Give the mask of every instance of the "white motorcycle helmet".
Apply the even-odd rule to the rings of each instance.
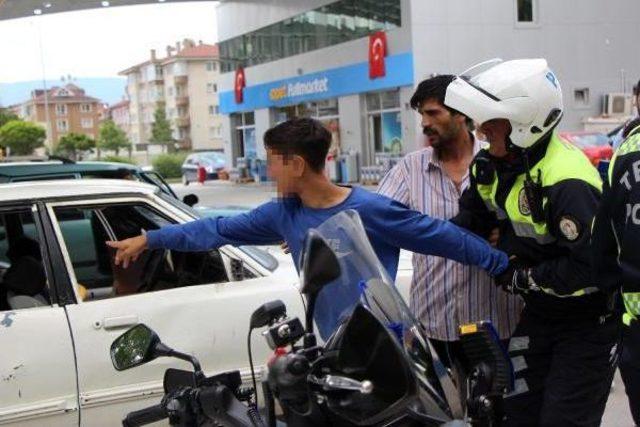
[[[493,60],[478,64],[452,81],[447,88],[445,99],[445,105],[460,112],[481,124],[493,119],[507,119],[513,127],[509,138],[514,145],[523,149],[531,147],[557,125],[562,115],[563,107],[561,88],[556,76],[549,68],[545,59],[521,59],[509,61]],[[472,70],[490,67],[471,77]]]

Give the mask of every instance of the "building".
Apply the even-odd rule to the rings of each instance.
[[[119,102],[108,107],[107,111],[105,115],[105,119],[110,119],[121,129],[126,133],[128,138],[131,140],[131,127],[130,104],[130,100],[123,100]]]
[[[260,136],[271,126],[296,114],[316,117],[330,125],[338,150],[358,152],[361,165],[372,165],[383,155],[408,152],[422,147],[423,141],[418,115],[408,105],[416,83],[435,74],[458,73],[481,61],[494,58],[546,57],[562,83],[566,101],[562,130],[582,130],[583,118],[600,114],[603,95],[612,92],[630,92],[631,84],[640,77],[640,56],[629,54],[629,42],[640,37],[640,2],[633,0],[614,0],[616,4],[587,0],[578,9],[570,3],[551,0],[447,0],[273,0],[261,3],[245,0],[222,0],[217,10],[220,57],[222,61],[220,104],[222,113],[225,151],[230,161],[245,155],[265,156]],[[370,77],[374,57],[385,50],[383,77]],[[236,101],[236,85],[243,98]]]
[[[32,91],[31,98],[17,108],[18,114],[22,119],[41,124],[47,131],[47,138],[44,145],[53,149],[61,137],[69,133],[85,134],[94,140],[98,135],[99,121],[102,104],[100,100],[86,95],[84,90],[71,82],[63,86],[55,86],[48,90],[40,89]]]
[[[86,95],[83,89],[71,83],[61,86],[55,86],[48,90],[40,89],[32,91],[31,98],[19,106],[19,115],[22,119],[41,124],[47,131],[47,137],[45,145],[49,147],[55,146],[61,137],[69,133],[84,134],[94,139],[97,137],[102,103],[97,99]]]
[[[127,92],[129,99],[130,136],[136,151],[160,151],[161,147],[150,145],[151,132],[156,108],[163,104],[172,126],[173,136],[181,149],[204,150],[222,149],[221,129],[222,125],[219,117],[218,88],[219,63],[217,46],[198,43],[185,39],[182,43],[178,42],[175,47],[167,46],[165,58],[158,58],[155,50],[151,50],[150,60],[124,70],[120,74],[128,77]]]

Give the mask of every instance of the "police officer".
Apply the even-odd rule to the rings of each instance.
[[[623,345],[619,367],[629,401],[631,412],[636,425],[640,425],[640,118],[636,118],[625,127],[622,135],[623,139],[611,162],[602,202],[594,223],[592,242],[595,272],[598,281],[605,290],[618,290],[622,285],[623,337]]]
[[[601,179],[582,151],[558,137],[555,131],[563,112],[562,95],[558,80],[543,58],[482,63],[449,84],[444,104],[476,121],[490,146],[478,153],[470,168],[470,186],[461,197],[459,215],[452,221],[485,237],[497,226],[500,232],[498,247],[511,255],[510,268],[495,280],[505,291],[523,295],[526,307],[508,345],[516,377],[514,390],[505,399],[506,425],[583,426],[599,426],[614,372],[614,359],[617,337],[617,321],[609,312],[607,295],[594,285],[590,266],[590,229],[601,196]]]

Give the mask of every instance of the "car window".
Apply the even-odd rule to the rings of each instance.
[[[49,282],[43,262],[43,255],[40,249],[41,237],[34,220],[33,214],[29,207],[15,210],[0,211],[0,311],[50,306]]]
[[[18,177],[11,178],[11,182],[18,182],[39,181],[50,180],[75,179],[78,177],[74,174],[62,174],[58,175],[49,175]]]
[[[161,249],[146,251],[126,269],[114,263],[115,250],[106,245],[105,241],[126,239],[171,223],[166,217],[147,205],[138,203],[122,203],[89,207],[57,207],[54,211],[75,276],[78,293],[82,301],[90,301],[145,292],[160,291],[178,287],[230,281],[221,255],[217,249],[207,252],[183,252]],[[84,219],[64,219],[82,217]]]

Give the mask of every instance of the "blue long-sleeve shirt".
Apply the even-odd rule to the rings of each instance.
[[[167,226],[147,232],[147,243],[150,248],[163,248],[184,251],[203,251],[226,245],[247,245],[276,244],[283,241],[287,242],[298,268],[305,235],[309,229],[317,227],[336,213],[349,209],[355,210],[359,213],[370,241],[379,259],[392,279],[396,277],[400,248],[419,253],[445,257],[465,264],[479,266],[494,276],[505,270],[508,264],[508,259],[506,254],[491,247],[485,240],[449,222],[433,218],[412,210],[400,203],[384,196],[355,187],[344,201],[337,205],[326,209],[315,209],[304,206],[298,198],[291,198],[268,202],[246,213],[231,217],[206,218],[184,224]]]

